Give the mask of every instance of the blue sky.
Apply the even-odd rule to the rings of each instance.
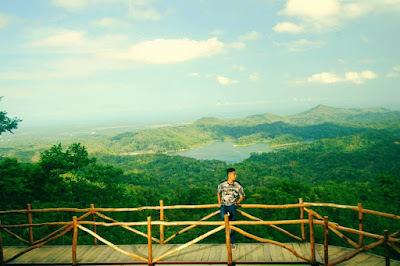
[[[107,123],[111,121],[134,121],[180,119],[195,119],[204,116],[231,117],[262,113],[288,114],[306,110],[319,104],[345,108],[379,106],[399,110],[400,106],[400,0],[209,0],[14,0],[0,0],[0,96],[4,96],[0,104],[0,109],[22,119],[25,125],[64,123]]]

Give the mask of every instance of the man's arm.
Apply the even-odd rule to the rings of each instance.
[[[238,201],[237,200],[236,205],[240,204],[240,202],[242,202],[244,200],[245,196],[241,197],[240,197]]]
[[[219,192],[217,192],[218,203],[220,207],[221,205],[221,196]]]

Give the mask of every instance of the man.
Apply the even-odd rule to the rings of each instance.
[[[227,213],[229,216],[229,221],[236,221],[236,206],[242,202],[245,197],[245,194],[242,185],[236,180],[237,176],[235,168],[228,168],[227,173],[228,179],[222,182],[218,186],[218,191],[217,193],[218,203],[220,207],[222,219],[224,220],[224,217]],[[232,250],[236,250],[235,239],[235,231],[231,230],[230,237]]]

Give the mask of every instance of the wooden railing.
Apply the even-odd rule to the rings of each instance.
[[[220,207],[216,204],[200,205],[185,205],[165,206],[161,200],[159,206],[152,206],[132,208],[96,208],[93,204],[87,209],[66,208],[32,209],[29,203],[27,209],[21,210],[0,211],[0,217],[12,214],[27,214],[27,224],[2,224],[0,219],[0,261],[2,266],[6,265],[22,255],[34,249],[42,246],[73,231],[72,244],[72,265],[78,265],[77,258],[78,231],[83,231],[94,237],[94,245],[97,245],[99,241],[111,247],[121,253],[138,260],[145,264],[152,265],[181,250],[225,229],[225,239],[227,251],[227,265],[233,265],[230,238],[230,230],[233,230],[247,237],[262,243],[268,243],[282,247],[305,262],[312,264],[334,265],[350,259],[361,252],[372,249],[382,245],[385,249],[386,264],[390,264],[389,251],[390,246],[395,252],[400,253],[400,249],[397,245],[400,241],[396,236],[399,232],[390,233],[385,229],[382,235],[364,231],[364,214],[367,214],[389,218],[396,222],[400,220],[400,216],[366,209],[362,208],[361,203],[356,206],[351,206],[326,203],[309,203],[300,199],[298,204],[271,205],[253,204],[243,204],[239,206],[238,212],[250,220],[229,221],[227,214],[224,221],[208,221],[212,217],[218,215],[220,211],[214,211],[198,221],[165,221],[164,211],[176,209],[214,209]],[[109,227],[120,227],[147,239],[148,254],[146,258],[124,250],[102,237],[97,232],[98,226]],[[306,241],[306,226],[308,226],[311,257],[306,257],[288,245],[272,240],[260,237],[245,231],[237,226],[242,225],[262,225],[271,227],[298,241]],[[164,244],[196,226],[215,226],[217,227],[182,245],[154,258],[152,252],[152,242]],[[358,229],[350,228],[328,220],[327,216],[323,217],[317,212],[311,209],[313,207],[321,207],[347,209],[358,212],[359,222]],[[290,220],[265,221],[246,212],[242,209],[299,209],[300,219]],[[344,240],[356,249],[345,256],[329,261],[328,250],[328,242],[329,230]],[[147,221],[120,222],[104,214],[106,212],[135,212],[145,210],[159,210],[159,220],[153,220],[151,216],[147,217]],[[33,213],[62,212],[85,213],[78,217],[73,216],[71,221],[61,222],[33,223]],[[2,233],[6,233],[29,246],[14,256],[4,260]],[[323,261],[316,261],[314,226],[322,226],[324,231],[324,252]],[[34,241],[34,228],[60,226],[62,227],[38,240]],[[177,226],[187,226],[164,240],[164,226],[172,227]],[[301,226],[301,236],[296,235],[280,227],[288,224]],[[29,239],[25,239],[12,231],[16,228],[27,228],[29,232]],[[152,228],[155,226],[159,227],[160,238],[153,237]],[[147,233],[132,228],[135,226],[147,226]],[[358,243],[349,238],[345,233],[358,235]],[[375,239],[373,243],[364,246],[364,237]],[[96,217],[103,218],[102,222],[96,221]],[[91,216],[91,221],[83,220]],[[307,219],[303,216],[308,213]],[[91,226],[92,230],[87,227]]]

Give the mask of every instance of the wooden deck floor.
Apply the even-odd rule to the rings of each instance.
[[[233,261],[238,263],[243,262],[277,262],[298,263],[302,261],[287,250],[271,244],[238,244],[237,249],[233,251]],[[222,244],[197,244],[191,246],[165,258],[162,262],[201,262],[226,262],[227,258],[227,253],[226,246]],[[47,263],[49,266],[52,263],[71,263],[72,259],[71,246],[45,246],[29,252],[23,255],[10,263],[10,265],[20,263]],[[100,246],[78,246],[77,253],[77,257],[78,263],[94,263],[98,262],[107,263],[116,262],[120,263],[129,262],[140,262],[118,252],[107,246],[102,245]],[[361,253],[350,260],[338,265],[385,265],[385,258],[368,253]],[[146,258],[148,254],[147,245],[122,245],[120,248]],[[333,246],[329,246],[329,258],[332,260],[349,253],[351,249]],[[290,243],[289,246],[295,249],[298,253],[310,258],[310,251],[309,244],[305,243]],[[178,245],[165,244],[167,245],[153,245],[153,259],[172,249],[177,247]],[[4,259],[10,258],[22,250],[27,247],[8,247],[4,248]],[[316,245],[316,258],[319,263],[323,261],[323,245]],[[400,262],[391,260],[391,265],[400,266]]]

